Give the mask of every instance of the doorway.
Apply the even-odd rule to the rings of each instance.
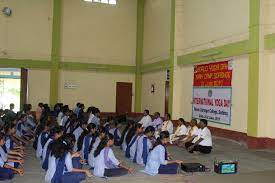
[[[127,113],[131,113],[132,111],[132,83],[122,82],[117,82],[116,85],[116,112],[118,115]]]
[[[21,68],[22,69],[16,68],[0,68],[0,108],[3,109],[9,109],[10,102],[11,104],[12,102],[15,106],[14,111],[17,112],[19,111],[23,104],[27,103],[27,69]]]

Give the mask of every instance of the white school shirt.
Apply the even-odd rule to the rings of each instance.
[[[66,123],[69,118],[70,117],[66,115],[62,117],[61,122],[60,122],[63,127],[64,127]]]
[[[10,146],[11,142],[11,138],[9,137],[7,137],[5,141],[5,144],[7,152],[10,152],[11,151]],[[14,144],[15,144],[15,143],[14,142]]]
[[[168,131],[170,135],[173,134],[173,124],[171,120],[163,122],[162,131]]]
[[[74,146],[74,149],[73,149],[75,153],[77,150],[77,143],[80,136],[83,131],[83,129],[79,126],[76,130],[75,129],[73,133],[75,136],[76,142]]]
[[[117,128],[113,128],[109,130],[109,133],[113,135],[114,135],[114,133]],[[118,128],[117,132],[117,136],[118,134],[119,138],[121,138],[121,134]]]
[[[42,161],[43,163],[46,157],[46,155],[47,149],[51,141],[53,141],[53,139],[49,138],[44,146],[42,154]]]
[[[198,136],[195,138],[193,143],[194,143],[201,138],[203,139],[199,144],[199,145],[204,146],[210,146],[211,148],[212,144],[212,138],[210,130],[206,127],[202,129],[199,129],[198,132]]]
[[[64,113],[63,115],[63,112],[60,111],[57,118],[57,123],[61,126],[62,125],[61,121],[63,117]]]
[[[90,167],[94,167],[95,165],[95,160],[94,153],[98,146],[101,141],[101,140],[98,136],[94,143],[92,148],[88,156],[88,163]]]
[[[151,151],[150,152],[147,159],[147,163],[145,167],[144,172],[150,175],[154,175],[153,176],[158,174],[158,172],[160,165],[167,165],[168,161],[166,160],[165,159],[165,149],[162,145],[158,145]]]
[[[128,130],[125,134],[122,145],[122,150],[125,152],[127,148],[126,138],[129,131]]]
[[[47,183],[51,183],[51,181],[55,173],[56,169],[56,158],[54,156],[50,156],[49,159],[49,167],[47,171],[45,176],[45,180]],[[65,158],[65,163],[67,170],[67,171],[65,171],[65,167],[63,173],[67,172],[72,172],[73,168],[72,161],[72,157],[70,153],[67,153],[66,157]]]
[[[138,136],[136,139],[136,140],[130,148],[130,159],[133,160],[137,149],[137,143],[139,139],[141,136]],[[136,135],[134,136],[133,136],[129,144],[131,144],[134,139]]]
[[[148,116],[143,116],[141,120],[138,122],[143,125],[141,126],[145,128],[146,128],[151,125],[152,125],[152,120],[150,116],[151,115],[146,115]]]
[[[43,151],[42,145],[41,142],[41,137],[42,133],[41,132],[38,138],[37,147],[36,152],[36,156],[39,160],[41,158]]]
[[[0,146],[0,157],[1,161],[0,159],[1,164],[0,162],[0,167],[3,167],[5,163],[6,164],[10,166],[14,167],[14,162],[8,162],[7,164],[8,159],[8,155],[9,154],[5,153],[4,149]],[[3,166],[2,164],[3,161]]]
[[[143,135],[137,140],[137,155],[136,160],[137,164],[141,165],[145,165],[143,161],[142,155],[143,153],[143,139],[147,136]],[[152,150],[152,145],[151,141],[147,138],[147,149],[148,155],[150,150],[151,148]]]
[[[176,128],[178,129],[175,131],[175,135],[177,136],[186,135],[188,134],[188,130],[185,125],[182,125]]]
[[[88,121],[88,125],[89,124],[91,123],[94,116],[94,114],[90,113]]]
[[[98,177],[104,177],[104,173],[107,168],[104,161],[104,154],[105,148],[101,150],[100,154],[96,157],[95,158],[95,164],[94,171],[94,175]],[[111,148],[110,150],[109,148],[108,157],[114,164],[114,165],[118,166],[120,164],[118,160],[116,158]]]

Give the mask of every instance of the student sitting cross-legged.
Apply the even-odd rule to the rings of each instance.
[[[148,156],[146,165],[144,171],[146,173],[150,175],[165,174],[177,174],[179,165],[180,164],[183,162],[179,160],[172,161],[168,161],[168,153],[165,145],[170,142],[169,133],[168,131],[162,131],[160,134],[154,147],[150,152]]]
[[[114,137],[114,145],[116,146],[120,146],[121,133],[120,132],[118,128],[116,127],[118,126],[117,122],[114,122],[110,124],[110,126],[109,133],[113,135]]]
[[[122,133],[120,142],[121,146],[120,148],[125,152],[127,148],[127,141],[126,143],[127,136],[134,126],[134,122],[133,121],[129,121],[127,125],[123,131]]]
[[[45,179],[46,182],[51,183],[79,183],[84,180],[85,180],[86,176],[90,177],[92,176],[90,171],[88,170],[84,170],[76,168],[73,165],[73,159],[75,155],[76,154],[72,154],[72,152],[74,145],[73,141],[75,140],[73,135],[69,134],[67,134],[52,143],[50,147],[51,155],[49,158],[49,167],[46,174]]]
[[[145,166],[147,161],[147,159],[149,152],[152,148],[151,138],[153,137],[155,132],[155,128],[152,126],[150,126],[145,129],[144,133],[137,141],[136,154],[135,152],[134,162],[135,162],[140,165]]]
[[[179,118],[178,123],[179,121],[179,125],[176,130],[174,134],[170,135],[170,143],[173,144],[178,144],[180,140],[184,139],[188,134],[188,130],[187,125],[183,118]]]
[[[2,147],[4,144],[5,146],[5,135],[2,133],[0,133],[0,181],[4,180],[8,180],[13,178],[15,173],[20,174],[18,175],[23,175],[24,173],[24,172],[23,168],[19,168],[20,164],[22,165],[24,161],[22,160],[13,159],[13,157],[9,155],[5,151]]]
[[[204,154],[208,154],[211,153],[212,147],[212,138],[211,133],[207,126],[207,120],[203,119],[201,119],[199,124],[200,130],[199,128],[197,137],[194,138],[192,142],[191,141],[186,143],[185,144],[187,150],[191,153],[192,153],[195,151],[197,151]]]
[[[120,161],[117,160],[111,148],[113,146],[114,142],[114,138],[112,134],[108,134],[104,139],[102,139],[96,150],[94,154],[95,158],[95,162],[94,175],[98,177],[110,177],[121,176],[127,174],[128,172],[133,173],[133,169],[123,166]]]
[[[83,158],[87,161],[88,161],[89,152],[90,144],[95,142],[95,141],[97,137],[96,129],[96,125],[92,123],[90,123],[87,127],[88,133],[83,139],[81,138],[78,139],[78,144],[82,144],[81,153]]]
[[[127,147],[125,153],[125,155],[126,157],[132,159],[130,160],[134,160],[135,154],[136,154],[137,142],[139,138],[140,138],[143,131],[143,129],[142,124],[138,123],[136,123],[134,128],[130,131],[126,138]]]

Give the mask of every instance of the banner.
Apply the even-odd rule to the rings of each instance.
[[[231,103],[232,87],[231,89],[232,83],[232,61],[221,61],[223,62],[218,62],[206,64],[198,65],[194,66],[193,94],[192,108],[193,117],[200,119],[206,119],[212,121],[229,125],[231,122]]]
[[[228,61],[222,61],[224,62],[209,63],[211,64],[196,65],[194,68],[194,77],[193,86],[196,87],[229,87],[231,86],[232,76],[232,62]]]
[[[232,89],[230,88],[193,88],[193,116],[194,118],[203,119],[207,119],[207,120],[226,124],[230,124],[231,120],[231,95]]]

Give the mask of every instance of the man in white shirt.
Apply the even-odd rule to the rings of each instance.
[[[144,129],[147,128],[147,127],[152,125],[152,120],[149,114],[149,110],[144,110],[144,114],[143,118],[138,122],[141,124],[142,124],[142,126]]]
[[[210,130],[207,128],[207,124],[208,124],[207,120],[203,119],[201,119],[199,124],[200,130],[199,128],[197,137],[194,138],[192,142],[187,142],[185,145],[187,149],[190,153],[194,153],[192,152],[197,151],[204,154],[208,154],[211,153],[212,147],[212,138]]]

